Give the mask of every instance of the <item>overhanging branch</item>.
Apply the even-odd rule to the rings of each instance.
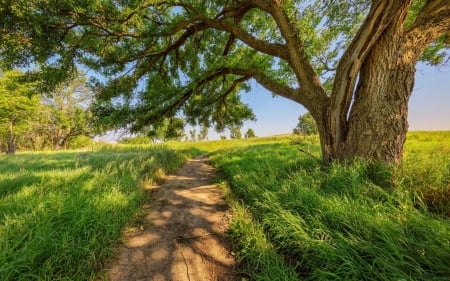
[[[427,46],[438,38],[446,33],[450,35],[450,2],[447,0],[433,0],[427,2],[417,17],[415,21],[404,33],[403,39],[404,45],[403,43],[404,48],[400,63],[409,63],[416,60]]]
[[[302,88],[314,91],[324,99],[326,96],[325,92],[317,75],[306,54],[300,34],[300,31],[296,25],[294,20],[290,18],[283,7],[282,1],[276,0],[269,1],[257,0],[251,0],[252,3],[261,10],[272,16],[276,23],[280,31],[281,35],[286,41],[286,46],[287,56],[286,61],[290,64]]]

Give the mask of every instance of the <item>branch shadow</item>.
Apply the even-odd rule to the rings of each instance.
[[[154,200],[148,208],[147,216],[143,226],[125,234],[125,242],[120,251],[114,264],[110,267],[109,275],[110,281],[121,280],[190,280],[240,280],[239,275],[233,272],[235,262],[226,233],[229,211],[220,189],[211,184],[214,170],[211,166],[205,165],[202,159],[195,159],[180,169],[176,175],[169,176],[161,186],[151,188],[150,192]]]

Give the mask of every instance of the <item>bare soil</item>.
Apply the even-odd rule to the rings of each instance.
[[[108,273],[110,281],[146,280],[157,281],[210,281],[214,280],[227,281],[240,280],[239,276],[232,271],[235,263],[226,234],[230,212],[220,189],[213,184],[214,168],[208,164],[206,157],[200,157],[188,161],[176,174],[167,176],[163,184],[148,188],[153,201],[143,206],[147,216],[142,226],[124,231],[124,243],[118,252],[118,257],[112,264]]]

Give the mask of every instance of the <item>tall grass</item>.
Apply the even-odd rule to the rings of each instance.
[[[139,219],[139,208],[147,196],[141,187],[152,182],[162,173],[174,170],[190,155],[210,152],[213,162],[226,178],[232,191],[234,213],[230,233],[239,249],[238,255],[250,280],[447,280],[450,275],[450,210],[449,205],[450,183],[450,132],[434,133],[413,133],[408,135],[404,160],[402,166],[388,167],[374,163],[355,162],[351,165],[332,165],[324,168],[314,156],[319,157],[319,146],[316,137],[301,138],[297,145],[290,144],[290,137],[192,143],[171,142],[163,146],[141,145],[104,146],[91,152],[27,153],[12,157],[0,156],[0,280],[95,280],[120,238],[120,230]]]
[[[94,280],[120,238],[120,230],[137,219],[139,207],[146,198],[146,194],[141,187],[155,179],[161,172],[174,170],[185,160],[186,154],[161,147],[129,148],[119,149],[106,148],[99,151],[89,152],[27,153],[14,156],[0,156],[0,280]]]
[[[438,214],[443,214],[450,219],[450,132],[415,132],[408,135],[404,157],[404,163],[400,168],[399,184],[405,187],[413,194],[414,204],[417,206]]]
[[[315,159],[299,151],[298,147],[287,144],[260,144],[242,148],[232,148],[221,150],[212,156],[213,161],[227,178],[235,195],[242,201],[277,253],[284,257],[285,263],[291,270],[277,272],[297,272],[297,278],[304,280],[448,280],[450,273],[450,224],[447,215],[448,197],[440,197],[437,209],[430,208],[425,195],[430,190],[449,191],[450,132],[440,134],[409,134],[406,147],[405,162],[402,166],[391,168],[380,165],[357,162],[350,165],[335,164],[325,168]],[[244,243],[240,243],[240,256],[246,264],[276,264],[277,256],[261,255],[256,249],[257,241],[252,244],[243,239]],[[243,230],[242,223],[233,221],[231,232],[239,241],[242,237],[255,236]],[[315,147],[309,142],[303,142],[299,148],[318,155],[318,143]],[[267,273],[261,270],[252,271],[248,268],[255,280],[266,280]],[[279,273],[273,280],[292,280],[292,276]],[[263,261],[272,258],[275,262]]]

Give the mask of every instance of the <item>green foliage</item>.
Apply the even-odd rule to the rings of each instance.
[[[203,141],[207,138],[209,129],[208,128],[207,126],[203,125],[200,130],[200,132],[197,137],[197,138],[199,141]]]
[[[16,143],[16,138],[31,129],[31,121],[34,115],[38,113],[39,103],[39,98],[36,94],[35,86],[31,83],[22,82],[23,77],[23,73],[16,71],[8,71],[4,73],[0,73],[0,134],[1,140],[8,148],[8,153],[15,153]]]
[[[160,141],[164,142],[168,140],[180,140],[184,135],[184,119],[177,117],[167,118],[158,123],[150,125],[146,130],[146,134],[155,142]]]
[[[121,231],[124,227],[138,222],[140,205],[147,199],[147,195],[141,187],[152,182],[162,172],[171,172],[184,162],[186,154],[182,152],[176,152],[160,146],[148,146],[144,148],[131,147],[104,149],[99,151],[20,154],[13,158],[0,155],[0,277],[1,281],[50,280],[97,280],[100,267],[105,264],[120,241]]]
[[[120,139],[119,142],[121,144],[139,145],[144,144],[151,144],[152,142],[152,141],[149,137],[145,136],[137,136],[133,137],[125,137]]]
[[[92,90],[87,85],[86,77],[81,74],[72,80],[66,82],[58,86],[53,92],[48,94],[47,97],[43,98],[40,113],[43,116],[39,119],[46,120],[40,124],[40,132],[34,132],[35,138],[40,136],[54,149],[68,148],[75,138],[82,137],[90,137],[93,133],[91,121],[91,113],[89,107],[94,97]]]
[[[256,144],[242,148],[225,148],[212,155],[213,162],[227,177],[234,195],[244,203],[243,207],[250,212],[278,254],[284,255],[288,265],[296,272],[300,280],[445,280],[450,274],[450,254],[448,212],[449,173],[450,153],[449,148],[450,132],[436,133],[412,133],[408,135],[404,165],[392,167],[374,163],[355,162],[349,165],[335,164],[324,168],[317,160],[298,152],[297,148],[287,144]],[[248,220],[240,216],[232,223],[231,233],[237,232],[237,238],[244,237],[239,255],[248,264],[266,263],[266,257],[254,253],[254,244],[268,241],[253,234],[254,228],[246,227]],[[257,280],[268,274],[263,268],[258,270],[248,270]],[[273,280],[290,280],[291,275],[279,275]],[[318,156],[319,148],[317,142],[313,154]],[[248,244],[247,235],[256,237]],[[303,148],[310,149],[309,144],[303,143]]]
[[[312,113],[307,112],[299,117],[298,119],[299,121],[297,125],[293,130],[293,133],[296,134],[301,135],[299,134],[307,135],[318,134],[318,128],[316,123],[314,119],[311,114]]]
[[[35,83],[27,82],[24,75],[18,71],[10,71],[5,73],[0,80],[1,95],[0,100],[0,130],[5,142],[9,139],[13,139],[16,143],[17,148],[21,150],[36,150],[70,148],[79,147],[82,135],[87,138],[91,135],[90,116],[88,107],[93,95],[86,86],[85,76],[80,76],[59,86],[51,93],[44,94],[39,93]],[[85,139],[84,144],[90,143]]]
[[[323,121],[328,118],[348,120],[351,98],[364,99],[369,95],[354,95],[356,78],[362,67],[376,67],[376,60],[366,61],[371,50],[382,44],[396,46],[398,53],[392,60],[401,60],[413,67],[422,52],[422,59],[434,64],[446,61],[450,41],[446,23],[448,8],[445,1],[396,1],[385,3],[363,0],[341,1],[224,1],[210,1],[170,0],[166,1],[64,0],[15,1],[0,0],[0,65],[7,68],[36,66],[41,72],[29,74],[28,79],[40,81],[40,89],[53,89],[62,80],[73,78],[77,70],[76,64],[81,64],[96,73],[92,83],[98,95],[92,107],[99,130],[126,128],[135,133],[149,132],[160,139],[159,127],[164,127],[166,120],[181,116],[187,124],[214,128],[218,131],[242,126],[244,120],[255,120],[254,112],[239,98],[242,92],[249,91],[253,80],[270,91],[314,110],[315,117],[325,129],[335,123],[342,128],[329,130],[329,135],[347,130],[346,125],[337,120]],[[383,41],[376,38],[392,32],[399,21],[405,27]],[[339,158],[336,151],[340,144],[327,144],[331,157]],[[334,140],[340,142],[346,136],[326,136],[326,142]],[[384,65],[401,65],[396,61],[390,61]],[[405,18],[400,13],[406,9],[410,10]],[[333,83],[336,75],[341,77],[339,83]],[[419,34],[408,34],[412,27]],[[406,98],[411,90],[405,89],[403,94]],[[319,114],[327,118],[316,118]],[[325,162],[329,158],[323,153]],[[413,41],[417,36],[423,39]]]
[[[253,129],[249,128],[245,134],[245,138],[254,138],[256,137],[255,133]]]
[[[94,142],[91,137],[80,135],[81,136],[76,136],[71,139],[67,145],[67,148],[70,149],[78,149],[90,147],[94,145]]]
[[[240,129],[241,128],[237,127],[234,126],[229,129],[230,131],[230,139],[240,139],[242,138],[242,134]]]

